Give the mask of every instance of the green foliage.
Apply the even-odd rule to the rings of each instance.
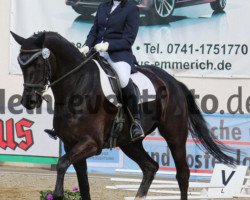
[[[64,200],[81,200],[81,196],[79,191],[75,191],[65,190],[64,193]],[[40,200],[47,200],[47,196],[50,194],[53,194],[53,191],[47,190],[49,191],[40,191]]]
[[[47,191],[40,191],[40,200],[47,200],[47,196],[48,194],[52,194],[54,192],[49,190]]]

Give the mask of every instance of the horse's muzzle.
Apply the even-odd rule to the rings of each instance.
[[[22,97],[21,104],[26,108],[29,110],[33,110],[32,109],[40,107],[42,103],[42,99],[40,95],[36,94],[35,91],[27,92],[24,90]]]

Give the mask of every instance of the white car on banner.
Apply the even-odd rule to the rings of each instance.
[[[227,1],[228,0],[133,0],[138,6],[138,7],[151,17],[156,18],[169,18],[173,12],[175,8],[190,6],[199,4],[210,3],[212,9],[217,12],[221,12],[225,8]],[[93,13],[96,9],[100,3],[107,1],[108,0],[66,0],[66,4],[72,6],[73,9],[78,13],[82,15],[88,15]]]

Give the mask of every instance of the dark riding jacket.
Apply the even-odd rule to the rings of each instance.
[[[119,5],[111,14],[110,12],[114,1],[110,1],[101,4],[98,8],[94,23],[88,35],[85,43],[88,47],[92,47],[96,44],[102,41],[110,43],[109,44],[108,52],[112,61],[117,62],[121,61],[125,61],[133,67],[135,59],[132,50],[132,46],[136,38],[138,32],[140,19],[139,10],[137,6],[129,0],[125,5]]]

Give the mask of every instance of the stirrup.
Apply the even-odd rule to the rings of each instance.
[[[49,129],[45,129],[44,132],[46,132],[50,138],[55,139],[53,140],[57,140],[57,137],[53,128],[52,130]]]

